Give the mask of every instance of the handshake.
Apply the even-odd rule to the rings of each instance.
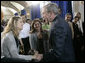
[[[29,55],[33,55],[33,60],[36,62],[38,62],[42,60],[43,56],[43,54],[39,54],[38,51],[32,50],[31,49],[28,53]]]

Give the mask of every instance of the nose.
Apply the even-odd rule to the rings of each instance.
[[[39,27],[38,23],[36,26],[37,27]]]

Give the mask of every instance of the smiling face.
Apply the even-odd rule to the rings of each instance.
[[[22,30],[23,28],[23,24],[24,24],[21,18],[17,21],[17,29]]]
[[[52,14],[50,12],[48,13],[45,8],[43,8],[41,13],[43,18],[45,21],[50,21],[48,22],[52,21],[51,16]]]
[[[77,16],[74,17],[74,21],[76,24],[79,20],[79,17]]]
[[[75,20],[74,18],[75,22],[79,21],[79,18],[75,18]]]
[[[40,31],[41,25],[37,20],[34,24],[34,29],[38,31],[39,29]]]
[[[66,21],[70,21],[71,19],[71,15],[67,15],[65,18]]]

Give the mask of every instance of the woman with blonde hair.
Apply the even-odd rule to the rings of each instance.
[[[21,63],[24,60],[24,61],[29,61],[33,59],[39,59],[37,58],[37,55],[21,55],[19,54],[19,43],[21,43],[19,42],[19,37],[18,36],[19,36],[19,33],[22,29],[23,28],[23,21],[22,20],[21,17],[12,17],[8,22],[7,26],[5,27],[4,31],[2,32],[2,34],[1,34],[1,56],[3,58],[3,57],[6,57],[6,58],[15,58],[15,59],[13,59],[14,62],[16,62],[20,60]],[[17,58],[17,59],[16,59]]]

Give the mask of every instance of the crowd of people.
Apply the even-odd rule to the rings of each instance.
[[[55,62],[83,62],[84,60],[84,38],[83,23],[81,23],[83,25],[80,25],[81,17],[81,13],[80,12],[76,13],[73,19],[74,20],[70,20],[72,19],[72,15],[69,13],[68,12],[65,16],[65,19],[63,19],[60,15],[62,12],[59,11],[59,7],[55,4],[53,3],[49,3],[43,7],[41,12],[42,18],[37,18],[33,20],[29,19],[27,19],[27,16],[22,13],[20,14],[22,15],[18,16],[11,17],[5,26],[6,27],[2,27],[3,26],[2,21],[3,23],[3,12],[1,12],[1,60],[3,62]]]

